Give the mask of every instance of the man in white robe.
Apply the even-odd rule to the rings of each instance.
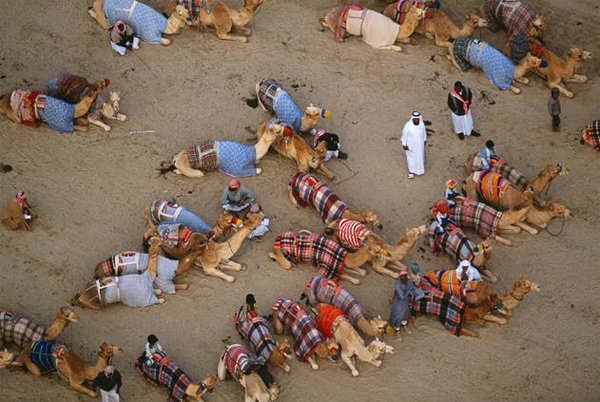
[[[403,148],[406,152],[408,171],[408,178],[413,179],[415,175],[423,175],[425,172],[425,146],[427,139],[426,131],[424,123],[420,113],[415,111],[412,115],[412,118],[403,127],[401,140]]]
[[[468,87],[463,85],[460,81],[456,81],[448,96],[448,105],[451,111],[452,123],[454,132],[457,134],[460,140],[464,140],[465,136],[470,136],[479,137],[480,135],[473,127],[473,120],[471,112],[472,96],[472,91]]]

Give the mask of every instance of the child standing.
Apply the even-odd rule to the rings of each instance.
[[[552,132],[556,132],[560,130],[560,125],[561,121],[560,118],[561,108],[559,98],[560,93],[558,88],[552,88],[551,92],[551,96],[548,102],[548,110],[552,119]]]

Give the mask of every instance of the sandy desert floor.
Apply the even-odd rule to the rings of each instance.
[[[564,163],[571,173],[554,181],[546,197],[565,201],[575,214],[559,237],[514,235],[515,247],[498,247],[490,264],[499,276],[498,289],[504,292],[517,277],[525,275],[541,285],[542,292],[528,296],[506,327],[489,326],[481,330],[481,339],[450,336],[437,321],[419,318],[411,335],[385,339],[397,349],[379,369],[359,362],[360,377],[353,379],[344,363],[324,362],[318,372],[295,360],[289,375],[273,371],[282,388],[281,401],[442,400],[446,401],[517,400],[598,400],[600,394],[598,358],[600,326],[597,238],[600,162],[595,151],[578,143],[578,132],[589,120],[599,119],[600,65],[595,58],[581,69],[591,80],[585,85],[570,84],[576,95],[572,100],[562,98],[563,132],[552,134],[546,104],[550,92],[537,77],[519,96],[496,90],[480,72],[457,73],[445,58],[445,50],[420,36],[401,53],[374,50],[356,38],[337,44],[320,26],[317,19],[335,2],[314,0],[267,0],[251,25],[253,34],[248,44],[221,41],[211,32],[186,31],[168,48],[146,44],[125,58],[112,53],[106,35],[88,15],[86,2],[40,0],[35,2],[2,1],[0,88],[5,93],[16,87],[41,89],[52,75],[65,70],[94,79],[111,78],[111,88],[121,91],[126,123],[115,122],[109,134],[93,126],[87,134],[61,135],[46,127],[35,130],[0,119],[0,163],[12,165],[14,171],[0,174],[0,201],[8,201],[19,188],[27,191],[41,218],[31,233],[0,230],[0,307],[49,324],[55,313],[90,278],[96,262],[122,250],[139,250],[144,226],[142,207],[157,197],[171,196],[212,223],[220,212],[219,198],[228,178],[217,172],[198,180],[170,175],[159,179],[154,168],[187,145],[208,138],[245,141],[251,137],[244,127],[256,128],[268,115],[246,105],[258,80],[269,77],[281,81],[302,108],[310,102],[329,108],[334,116],[322,125],[341,136],[357,175],[334,187],[353,209],[369,207],[377,211],[385,226],[383,234],[391,243],[401,236],[405,228],[423,224],[429,206],[443,194],[443,184],[448,178],[464,179],[463,161],[491,137],[504,157],[531,177],[547,163]],[[125,348],[113,364],[124,374],[124,401],[165,401],[166,389],[147,386],[132,367],[149,333],[156,333],[171,357],[196,381],[214,373],[226,337],[238,338],[230,317],[249,291],[255,294],[264,313],[279,296],[297,297],[315,270],[305,265],[285,273],[266,257],[275,235],[291,228],[323,229],[315,210],[294,210],[286,196],[287,179],[296,171],[292,162],[270,153],[260,164],[265,173],[242,182],[254,189],[272,224],[262,243],[251,243],[234,259],[250,266],[230,285],[195,270],[188,278],[192,288],[170,297],[165,305],[139,309],[116,305],[101,311],[77,310],[81,320],[65,331],[59,340],[92,362],[98,345],[105,340]],[[598,1],[530,0],[548,19],[547,44],[562,56],[575,44],[600,55],[600,36],[590,16],[598,14]],[[54,376],[37,379],[19,370],[0,370],[2,401],[87,401]],[[434,124],[428,143],[426,175],[409,182],[399,139],[401,128],[415,108]],[[448,88],[459,78],[475,93],[474,117],[482,137],[461,141],[452,133],[446,99]],[[394,281],[371,272],[360,287],[345,284],[371,314],[388,315]],[[423,271],[453,266],[447,256],[433,256],[424,237],[404,262],[419,262]],[[240,385],[228,381],[217,385],[207,401],[243,400]],[[447,0],[442,6],[456,22],[478,2]],[[482,38],[500,47],[505,35],[484,30]],[[329,164],[342,180],[351,172],[337,160]],[[364,4],[379,10],[383,3],[372,0]],[[495,104],[480,100],[484,91]],[[159,8],[163,0],[149,2]]]

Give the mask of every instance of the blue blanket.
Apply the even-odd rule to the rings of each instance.
[[[301,121],[304,113],[300,110],[291,97],[288,92],[280,88],[274,99],[273,108],[278,118],[284,122],[292,126],[297,133],[300,133]]]
[[[255,159],[256,161],[256,151],[254,146],[247,145],[230,141],[218,141],[218,156],[219,170],[224,173],[233,177],[256,176]]]
[[[75,105],[63,101],[46,95],[46,101],[44,109],[38,109],[41,120],[47,123],[53,129],[62,133],[73,133],[73,125]]]
[[[162,35],[167,25],[167,19],[157,11],[143,3],[132,0],[105,0],[104,5],[104,12],[111,26],[118,20],[120,20],[130,25],[134,31],[135,35],[140,37],[141,39],[150,43],[161,44]]]
[[[468,51],[468,60],[470,64],[481,69],[494,85],[503,90],[509,90],[513,80],[515,67],[512,61],[495,48],[483,41],[473,40],[470,45]]]
[[[51,372],[56,371],[56,358],[55,351],[58,346],[54,342],[48,341],[37,341],[32,344],[30,353],[29,357],[34,364],[43,372]]]

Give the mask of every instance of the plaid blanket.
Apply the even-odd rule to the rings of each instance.
[[[215,141],[218,148],[218,155],[219,171],[233,177],[237,177],[256,176],[256,169],[255,165],[256,159],[256,150],[254,146],[239,143],[230,141]]]
[[[65,351],[66,347],[50,341],[35,341],[31,346],[31,351],[29,355],[30,360],[43,372],[54,372],[57,368],[57,361]]]
[[[495,237],[498,227],[499,222],[502,216],[502,212],[484,203],[478,202],[474,200],[466,198],[460,203],[456,203],[450,206],[450,214],[451,218],[456,224],[462,228],[472,228],[484,239],[490,237]]]
[[[478,194],[487,202],[491,203],[494,205],[499,205],[500,199],[507,189],[510,183],[503,177],[499,173],[488,170],[486,171],[474,172],[473,177],[476,181],[477,189]]]
[[[165,385],[168,389],[169,397],[168,402],[184,402],[187,388],[192,382],[185,372],[178,367],[175,362],[168,358],[164,352],[158,352],[160,359],[149,366],[146,363],[145,352],[139,358],[134,361],[134,365],[139,375],[151,385],[154,386]]]
[[[600,120],[596,120],[589,123],[588,124],[582,135],[583,140],[589,144],[593,147],[598,151],[600,151]]]
[[[131,26],[134,31],[135,35],[148,42],[156,44],[161,44],[162,34],[167,26],[167,19],[162,14],[150,7],[142,3],[135,0],[104,0],[104,12],[111,27],[116,21],[120,20]]]
[[[46,328],[42,327],[23,317],[17,317],[11,312],[0,310],[0,336],[5,344],[11,342],[18,346],[21,349],[25,347],[29,342],[42,340],[46,334]]]
[[[426,296],[418,300],[413,299],[412,308],[414,314],[424,314],[429,316],[433,315],[437,316],[439,320],[449,332],[459,337],[462,333],[464,322],[464,315],[466,304],[458,297],[444,292],[433,287]]]
[[[280,249],[285,258],[294,263],[310,263],[319,268],[319,274],[327,278],[337,282],[340,278],[345,268],[345,262],[348,252],[336,243],[316,233],[305,230],[298,230],[294,231],[289,231],[277,237],[274,242],[274,247]]]
[[[432,19],[434,14],[432,7],[439,8],[439,1],[421,0],[398,0],[394,6],[394,13],[392,18],[397,24],[402,25],[406,16],[410,9],[414,6],[418,8],[423,8],[425,12],[425,19]]]
[[[334,194],[332,190],[316,177],[306,173],[299,172],[291,178],[289,182],[292,191],[292,195],[297,203],[302,207],[313,205],[319,212],[324,223],[330,223],[340,218],[343,212],[347,210],[347,205]]]
[[[471,43],[473,39],[466,37],[462,37],[455,39],[452,45],[452,49],[454,58],[460,69],[464,72],[470,69],[471,65],[468,59],[468,50]]]
[[[66,102],[50,96],[38,95],[35,102],[35,108],[40,119],[48,124],[53,129],[62,133],[73,133],[73,124],[75,109],[75,105]]]
[[[233,344],[228,346],[224,353],[223,357],[225,366],[232,377],[233,378],[239,381],[242,374],[247,372],[249,368],[256,363],[254,356],[243,346],[239,344]]]
[[[299,304],[288,299],[280,299],[273,305],[273,311],[286,328],[290,330],[295,339],[294,347],[296,356],[300,361],[305,361],[312,356],[315,347],[320,343],[325,341],[322,334],[318,330],[312,318],[301,308]]]
[[[194,17],[198,16],[198,15],[203,8],[205,8],[206,4],[206,0],[177,0],[178,4],[183,5],[189,11],[191,16]]]
[[[318,330],[327,338],[331,338],[333,335],[334,324],[338,318],[345,320],[349,322],[348,317],[339,309],[333,306],[326,304],[322,304],[320,310],[315,319]]]
[[[430,291],[432,289],[438,289],[446,293],[462,298],[465,291],[475,290],[477,283],[476,281],[467,282],[466,285],[462,285],[456,274],[456,270],[441,270],[437,271],[430,271],[426,273],[421,282],[420,288],[426,291]]]
[[[83,77],[64,72],[61,72],[50,79],[47,84],[48,91],[48,95],[60,99],[69,103],[76,104],[85,96],[90,87],[90,83]]]
[[[316,276],[308,283],[306,292],[308,297],[309,303],[314,306],[319,303],[329,304],[343,311],[345,315],[349,317],[353,324],[356,324],[361,318],[365,318],[365,314],[362,307],[354,297],[347,291],[340,286],[330,281],[323,276]]]
[[[258,356],[262,356],[266,362],[270,357],[271,353],[276,349],[276,343],[264,317],[258,316],[252,318],[248,317],[241,317],[236,314],[235,319],[236,327],[240,336],[244,339],[248,339],[254,354]]]
[[[529,32],[534,21],[537,17],[537,12],[531,7],[518,0],[484,0],[483,7],[484,18],[488,21],[488,28],[494,31],[502,28],[506,28],[508,37],[511,47],[511,59],[516,62],[520,61],[527,54],[527,39],[530,37]]]
[[[283,88],[279,82],[271,79],[265,79],[260,82],[258,92],[258,98],[265,108],[270,112],[275,114],[280,120],[294,128],[295,132],[300,132],[301,121],[304,114],[295,103],[287,91]]]
[[[372,232],[367,226],[360,222],[344,218],[341,218],[336,229],[336,235],[341,245],[349,251],[354,252],[358,251],[362,246],[365,240]]]
[[[191,168],[201,170],[208,172],[216,171],[219,165],[218,156],[218,150],[217,143],[213,140],[208,139],[199,144],[192,145],[186,148],[187,157]]]
[[[509,90],[513,81],[515,66],[512,61],[495,48],[485,42],[473,38],[468,48],[467,59],[472,66],[482,69],[484,73],[497,88],[504,90]]]
[[[498,173],[512,184],[523,191],[527,189],[531,184],[529,180],[519,171],[515,168],[509,165],[504,159],[498,158],[496,162],[492,167],[491,170]]]
[[[436,232],[435,228],[439,225],[435,220],[430,225],[428,231],[428,238],[432,252],[437,253],[444,251],[452,257],[458,262],[464,260],[472,261],[477,245],[468,238],[460,228],[455,228],[450,231],[445,231],[442,233]]]
[[[10,105],[12,110],[17,116],[21,118],[23,124],[30,127],[38,127],[39,123],[37,119],[34,107],[35,101],[39,93],[34,91],[17,89],[12,92],[10,98]]]

